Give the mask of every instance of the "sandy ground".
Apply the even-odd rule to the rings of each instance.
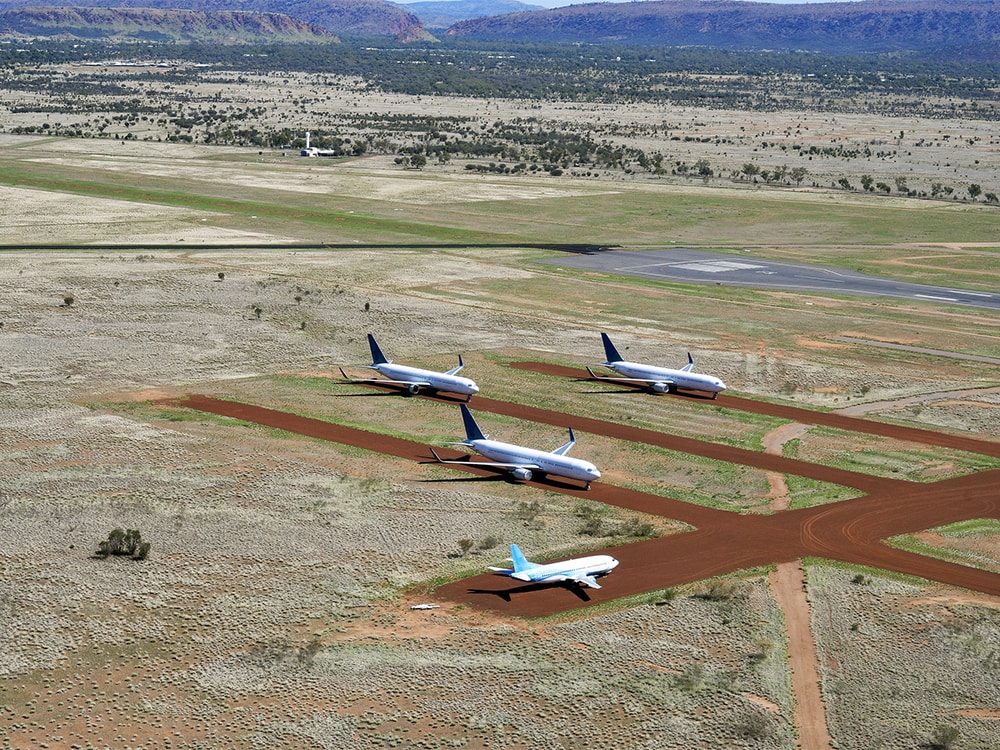
[[[532,294],[537,273],[484,258],[413,253],[252,251],[251,244],[285,235],[251,231],[197,211],[4,187],[19,208],[3,216],[8,245],[26,237],[129,243],[157,238],[246,243],[246,251],[5,252],[0,258],[0,411],[0,503],[4,517],[0,614],[3,742],[12,747],[320,747],[429,743],[492,747],[601,747],[609,736],[634,746],[681,747],[792,746],[808,738],[800,708],[817,706],[798,669],[800,655],[814,660],[835,744],[859,747],[856,727],[872,724],[889,747],[912,747],[943,721],[960,722],[964,737],[985,742],[995,728],[996,684],[988,667],[997,633],[996,531],[957,537],[932,530],[962,518],[996,518],[997,395],[980,363],[891,359],[837,368],[822,334],[762,351],[745,334],[677,320],[671,296],[632,295],[640,315],[599,314],[626,331],[637,355],[692,346],[735,388],[718,402],[623,393],[575,381],[596,337],[577,309],[605,302],[605,286],[555,312],[494,291],[513,275]],[[451,404],[332,388],[334,366],[365,362],[364,331],[377,330],[398,359],[445,369],[459,352],[491,388],[480,404],[504,439],[554,446],[564,440],[567,416],[614,480],[585,493],[550,482],[524,487],[421,463],[460,429]],[[567,590],[468,595],[470,584],[496,591],[506,579],[466,577],[502,560],[509,539],[552,558],[606,543],[578,534],[577,502],[659,523],[663,536],[653,540],[608,539],[623,565],[587,603]],[[360,430],[336,443],[209,416],[174,402],[190,392],[320,418],[320,431]],[[154,544],[151,564],[92,560],[94,546],[116,525],[139,528]],[[790,604],[783,596],[803,583],[785,576],[803,555],[813,648],[804,651],[801,596]],[[821,411],[874,380],[880,380],[850,415]],[[882,540],[911,534],[947,559],[895,549]],[[947,348],[947,315],[920,329],[928,348]],[[788,379],[802,383],[795,406],[767,402]],[[509,616],[582,608],[583,614],[540,622]],[[802,481],[848,489],[847,498],[822,488],[801,508]],[[419,200],[420,182],[392,176],[400,194]],[[589,422],[575,415],[598,397],[607,415]],[[955,319],[967,340],[989,341],[986,331]],[[954,680],[921,694],[949,662]],[[734,591],[715,599],[714,575],[733,583]],[[540,501],[538,520],[519,505],[529,496]],[[871,333],[845,317],[839,334]],[[860,464],[875,445],[894,456]],[[872,567],[827,569],[817,558]],[[925,576],[899,583],[880,569]],[[410,611],[411,603],[443,603],[440,610]],[[627,594],[648,597],[622,607],[612,601]],[[84,160],[96,170],[101,162],[75,142]],[[878,681],[864,667],[877,650]],[[458,554],[462,537],[475,542],[469,556]],[[433,286],[447,280],[460,292],[444,294]],[[939,711],[942,694],[960,711]],[[777,589],[765,567],[777,562]],[[852,583],[860,568],[874,582]]]

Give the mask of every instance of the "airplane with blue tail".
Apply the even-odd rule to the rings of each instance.
[[[514,568],[489,567],[490,570],[524,582],[547,583],[565,583],[597,589],[602,588],[597,582],[597,578],[605,576],[619,565],[619,561],[609,555],[596,555],[571,559],[559,562],[544,564],[533,563],[527,560],[517,544],[511,544],[511,560]]]
[[[601,473],[593,463],[566,455],[576,442],[572,428],[569,429],[570,442],[550,452],[525,447],[489,439],[488,435],[483,433],[471,412],[465,404],[460,404],[466,433],[466,440],[451,444],[465,446],[494,462],[490,464],[465,460],[446,460],[441,458],[432,447],[431,452],[440,464],[468,464],[475,463],[480,466],[493,466],[505,469],[517,480],[530,481],[535,473],[547,474],[585,482],[586,489],[590,489],[590,482],[600,478]]]
[[[402,386],[411,395],[415,395],[422,389],[465,395],[467,401],[480,390],[478,386],[472,379],[457,374],[465,366],[460,354],[458,366],[444,372],[440,372],[394,363],[384,355],[373,335],[369,333],[367,336],[373,362],[365,367],[376,370],[385,379],[363,379],[357,380],[349,378],[341,367],[341,373],[345,379],[351,382],[389,384]]]
[[[713,399],[717,398],[719,392],[726,390],[726,385],[719,377],[695,372],[693,359],[688,352],[688,364],[680,369],[676,369],[631,362],[624,359],[606,333],[601,333],[607,360],[601,364],[623,377],[597,375],[589,366],[587,369],[593,379],[627,385],[640,385],[654,393],[675,392],[679,389],[698,391],[711,393]]]

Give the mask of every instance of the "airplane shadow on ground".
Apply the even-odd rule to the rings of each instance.
[[[419,480],[425,483],[441,483],[464,482],[491,482],[508,481],[508,478],[501,475],[483,475],[483,476],[443,478],[441,479],[429,479]],[[430,464],[435,462],[426,462]]]
[[[530,583],[530,584],[504,589],[469,589],[469,594],[486,594],[496,596],[507,602],[511,602],[512,596],[542,590],[550,590],[557,587],[568,590],[584,602],[590,602],[591,598],[582,587],[574,583]]]

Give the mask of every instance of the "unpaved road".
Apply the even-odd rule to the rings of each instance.
[[[613,586],[584,592],[563,588],[511,584],[507,578],[484,574],[438,587],[437,597],[518,616],[541,617],[616,598],[644,593],[763,565],[786,563],[810,555],[881,568],[999,596],[1000,575],[896,549],[881,543],[885,538],[975,518],[1000,518],[1000,469],[923,484],[866,475],[693,439],[684,439],[593,419],[478,397],[474,409],[547,424],[564,425],[570,420],[577,429],[620,439],[653,444],[704,456],[861,488],[869,494],[832,504],[765,515],[740,515],[597,482],[589,492],[570,482],[544,479],[527,483],[607,504],[684,521],[696,527],[693,531],[602,550],[622,561]],[[417,461],[434,460],[427,445],[261,407],[192,395],[182,402],[184,406]],[[758,413],[838,426],[902,440],[930,443],[938,433],[736,398],[726,398],[716,402],[735,409],[750,405]],[[997,455],[999,444],[941,433],[938,444]],[[486,462],[483,467],[458,467],[471,472],[493,473]],[[443,457],[459,456],[455,451],[439,451]]]

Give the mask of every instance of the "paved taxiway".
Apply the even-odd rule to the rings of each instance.
[[[678,247],[638,252],[615,250],[542,260],[537,262],[565,267],[692,284],[732,286],[761,289],[777,289],[868,297],[886,296],[911,300],[1000,310],[1000,294],[908,283],[836,268],[784,262],[757,257],[749,252],[742,254],[727,254]]]

